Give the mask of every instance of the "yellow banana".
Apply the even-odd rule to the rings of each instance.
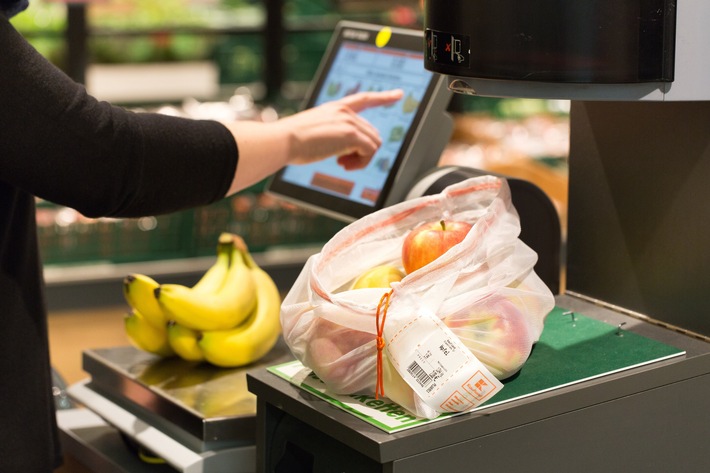
[[[152,278],[144,274],[133,273],[125,277],[123,283],[124,296],[129,305],[141,313],[148,322],[157,327],[164,327],[167,321],[166,317],[155,297],[155,290],[160,284]],[[195,291],[205,294],[216,292],[223,284],[229,267],[233,240],[218,242],[216,262],[210,267],[193,287]]]
[[[160,284],[150,277],[142,274],[130,274],[123,279],[123,290],[124,296],[130,307],[139,312],[147,322],[157,328],[164,328],[167,320],[163,311],[158,304],[153,293]]]
[[[203,294],[190,288],[177,284],[164,284],[154,291],[159,304],[169,319],[194,330],[219,330],[230,329],[240,324],[249,316],[256,304],[256,287],[251,270],[247,267],[243,254],[246,250],[246,246],[241,238],[231,235],[235,242],[231,255],[231,264],[221,287],[217,292],[210,294]],[[220,241],[224,240],[221,235]]]
[[[245,255],[248,264],[251,268],[256,285],[257,303],[255,310],[243,324],[231,330],[205,331],[198,343],[207,361],[215,365],[223,367],[237,367],[252,363],[260,359],[268,353],[276,343],[281,332],[280,319],[281,298],[278,288],[270,276],[261,268],[256,265],[247,251]]]
[[[165,327],[160,328],[148,323],[147,319],[139,312],[134,309],[129,312],[124,321],[126,334],[133,345],[141,350],[165,357],[175,355],[168,342],[167,331]]]
[[[217,292],[222,287],[229,270],[231,256],[235,241],[231,240],[225,241],[219,241],[217,249],[217,260],[204,274],[201,278],[192,288],[192,290],[203,294],[211,294]]]
[[[174,322],[169,322],[167,328],[167,333],[169,345],[178,356],[188,361],[200,361],[204,360],[204,356],[197,343],[201,336],[200,332],[183,326]]]

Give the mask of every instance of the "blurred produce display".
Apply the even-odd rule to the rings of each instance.
[[[240,1],[222,2],[218,1],[168,0],[157,2],[140,2],[136,0],[111,0],[90,5],[88,22],[97,33],[90,41],[93,63],[133,63],[200,60],[211,59],[215,48],[222,40],[219,36],[208,34],[210,29],[244,26],[252,27],[263,23],[264,13],[258,2]]]
[[[265,57],[271,52],[265,51],[264,40],[267,11],[265,2],[258,0],[166,0],[158,2],[142,2],[138,0],[101,0],[87,5],[89,64],[133,64],[181,61],[212,61],[219,66],[221,84],[246,84],[263,80]],[[281,56],[287,80],[291,82],[310,81],[326,47],[333,27],[338,20],[347,19],[414,27],[420,25],[420,12],[416,0],[395,0],[355,2],[338,0],[284,0],[281,12],[287,35]],[[67,28],[66,4],[48,0],[33,0],[28,11],[12,19],[15,25],[43,55],[61,67],[67,63],[64,33]]]
[[[62,34],[66,28],[66,8],[64,4],[42,0],[33,0],[26,11],[12,18],[11,22],[18,31],[22,32],[36,49],[45,57],[56,64],[63,64],[66,47]]]
[[[569,140],[569,101],[526,99],[503,99],[479,97],[464,97],[466,103],[456,102],[458,112],[454,112],[455,123],[453,136],[450,143],[442,155],[439,164],[465,166],[488,171],[506,176],[528,180],[542,189],[553,202],[557,209],[564,230],[566,226]],[[463,100],[457,96],[454,100]]]

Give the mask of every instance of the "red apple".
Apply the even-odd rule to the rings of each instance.
[[[495,295],[492,299],[476,303],[472,307],[464,308],[454,314],[444,317],[443,321],[474,355],[500,380],[506,379],[519,371],[527,360],[537,337],[535,333],[529,327],[526,317],[512,301]]]
[[[376,366],[374,362],[374,343],[370,350],[362,350],[363,346],[375,340],[375,334],[358,331],[321,318],[316,318],[310,328],[303,360],[304,365],[308,367],[327,385],[329,390],[336,393],[348,394],[366,389],[374,386],[376,371]],[[373,327],[375,322],[373,317]]]
[[[472,227],[469,223],[462,221],[442,221],[424,223],[411,230],[404,240],[402,250],[402,260],[404,269],[408,274],[430,263],[450,249],[450,248],[464,239]]]

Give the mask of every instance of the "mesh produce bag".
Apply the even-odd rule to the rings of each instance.
[[[507,181],[493,176],[480,176],[449,186],[440,194],[418,198],[389,207],[358,220],[337,233],[319,253],[310,257],[282,305],[281,321],[285,340],[295,357],[320,378],[331,392],[341,394],[371,392],[385,396],[418,416],[432,418],[443,412],[457,412],[469,410],[491,398],[502,386],[500,381],[518,372],[524,364],[542,331],[544,319],[554,305],[554,296],[533,270],[538,255],[519,239],[520,221],[512,203]],[[473,226],[464,239],[431,263],[408,274],[389,289],[376,288],[350,289],[353,281],[370,268],[385,264],[401,266],[403,240],[419,223],[443,220],[468,222]]]

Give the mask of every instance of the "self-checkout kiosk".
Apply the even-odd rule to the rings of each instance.
[[[566,243],[566,286],[548,319],[586,317],[618,327],[605,335],[558,350],[561,366],[548,359],[550,370],[563,370],[581,358],[600,366],[603,358],[623,359],[632,348],[627,343],[634,334],[679,348],[681,355],[633,365],[442,421],[392,433],[385,432],[264,371],[250,374],[250,389],[258,395],[257,459],[260,471],[288,471],[286,465],[304,465],[307,471],[390,472],[475,471],[705,471],[710,463],[710,320],[709,191],[706,183],[710,174],[710,89],[706,86],[710,71],[710,57],[703,52],[710,39],[705,23],[710,17],[710,5],[702,1],[644,0],[563,1],[468,0],[425,3],[425,67],[445,76],[454,92],[492,96],[571,99],[571,146],[569,160],[569,215]]]
[[[382,175],[376,187],[331,173],[332,169],[312,169],[309,174],[280,173],[271,184],[274,194],[352,220],[391,203],[388,196],[399,200],[433,192],[483,171],[464,168],[436,168],[428,161],[450,131],[444,108],[448,91],[485,96],[570,99],[569,215],[564,245],[559,240],[559,223],[536,186],[511,179],[511,189],[524,229],[538,225],[544,229],[526,237],[548,269],[536,268],[557,295],[549,323],[522,373],[501,391],[511,393],[506,400],[484,405],[471,412],[420,423],[390,409],[391,417],[411,423],[405,428],[384,428],[376,421],[272,368],[288,365],[289,355],[283,345],[260,365],[239,373],[257,399],[255,413],[206,418],[135,374],[156,362],[145,355],[100,349],[84,355],[91,381],[70,388],[69,392],[133,441],[165,458],[171,471],[344,472],[521,471],[587,471],[702,472],[710,465],[710,268],[710,185],[710,88],[710,56],[703,53],[710,42],[710,5],[700,0],[598,0],[590,3],[565,0],[463,0],[425,2],[424,31],[416,34],[424,66],[418,87],[411,90],[409,122],[399,113],[395,134],[393,113],[369,118],[382,121],[392,141],[375,160]],[[377,63],[379,49],[393,48],[385,60],[398,59],[398,71],[411,66],[403,52],[408,46],[382,39],[404,32],[348,23],[339,29],[310,99],[367,82],[340,80],[352,77],[352,70],[338,74],[338,67]],[[565,261],[565,288],[556,280],[561,259]],[[413,142],[428,151],[420,158],[407,149]],[[209,372],[205,382],[216,383],[228,375]],[[63,429],[77,444],[81,427]]]

